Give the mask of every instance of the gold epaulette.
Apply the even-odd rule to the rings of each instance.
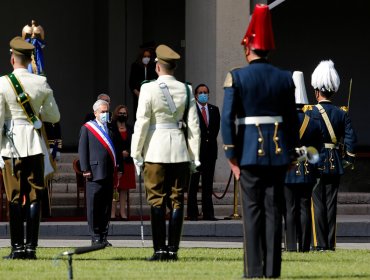
[[[303,111],[304,112],[313,110],[314,105],[304,105],[302,109]]]
[[[341,106],[340,109],[345,112],[348,112],[348,106]]]

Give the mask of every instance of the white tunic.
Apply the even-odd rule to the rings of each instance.
[[[17,101],[16,96],[10,83],[5,75],[0,78],[0,130],[1,156],[10,158],[11,156],[25,157],[42,153],[41,138],[31,123],[27,121],[27,117],[22,108]],[[40,117],[44,121],[54,123],[58,122],[60,118],[60,113],[54,98],[52,90],[48,84],[45,77],[29,73],[27,69],[21,68],[16,68],[13,72],[24,89],[29,96],[34,110]],[[13,140],[17,154],[12,153],[11,145],[3,130],[4,121],[10,129],[13,135]],[[24,121],[15,121],[20,119]]]
[[[168,75],[161,75],[157,80],[142,85],[139,98],[135,124],[131,147],[131,154],[133,158],[139,160],[144,159],[145,162],[160,163],[174,163],[194,161],[199,161],[200,133],[198,118],[195,100],[190,85],[190,103],[187,120],[188,132],[188,148],[182,130],[177,128],[161,128],[153,129],[153,125],[160,124],[176,123],[181,120],[184,112],[187,98],[185,84],[178,81],[172,76]],[[166,83],[177,109],[174,114],[171,113],[170,108],[164,95],[158,84],[162,82]]]

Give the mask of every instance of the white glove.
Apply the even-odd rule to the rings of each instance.
[[[199,167],[201,164],[201,162],[196,160],[197,161],[191,161],[190,166],[190,171],[191,173],[195,173],[198,172],[197,167]]]
[[[61,153],[58,151],[56,154],[55,160],[58,162],[60,161],[61,157]]]
[[[3,169],[5,165],[5,163],[1,155],[0,158],[0,168]]]
[[[143,163],[143,159],[142,158],[136,159],[135,158],[133,159],[137,175],[139,176],[142,170]]]

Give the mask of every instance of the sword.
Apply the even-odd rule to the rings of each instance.
[[[286,0],[277,0],[273,2],[268,5],[270,10],[271,10],[282,3],[283,2]]]

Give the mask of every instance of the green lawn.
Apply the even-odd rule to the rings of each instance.
[[[73,256],[73,273],[74,279],[164,279],[186,280],[199,279],[241,279],[243,270],[242,263],[242,249],[220,249],[188,248],[181,249],[179,253],[180,260],[176,262],[148,262],[144,259],[152,254],[152,248],[107,248],[103,250]],[[281,279],[370,279],[370,250],[346,250],[342,249],[335,252],[283,253],[282,275]],[[68,248],[38,248],[38,260],[0,260],[0,279],[30,279],[34,280],[45,279],[68,279],[68,273],[67,256],[58,261],[55,260],[55,256],[62,252],[71,250]],[[9,248],[0,248],[0,255],[3,256],[9,253]]]

